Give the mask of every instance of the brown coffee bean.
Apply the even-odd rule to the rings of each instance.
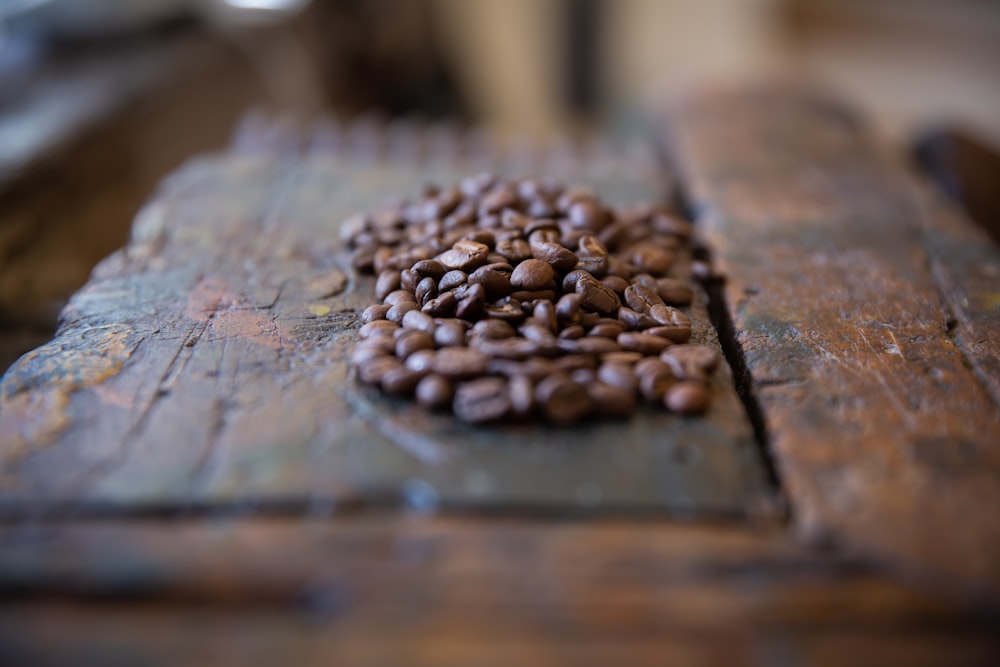
[[[692,236],[693,230],[691,223],[676,217],[660,212],[651,216],[650,225],[654,230],[660,234],[672,235],[681,239],[688,239]]]
[[[690,320],[682,311],[669,306],[659,305],[650,309],[649,315],[659,324],[657,335],[667,338],[676,343],[686,343],[690,339],[692,332]]]
[[[437,410],[445,409],[451,406],[455,392],[453,384],[443,376],[431,373],[424,376],[416,386],[415,393],[417,402],[426,409]]]
[[[453,320],[444,322],[438,325],[433,334],[435,344],[439,347],[455,347],[464,345],[466,340],[466,332],[465,327],[458,322]]]
[[[691,287],[683,281],[669,278],[661,278],[656,281],[656,289],[658,294],[667,305],[678,306],[685,306],[690,304],[693,300],[694,293]]]
[[[534,411],[535,403],[535,389],[533,381],[527,375],[514,375],[509,378],[508,389],[512,413],[515,417],[524,418],[531,416]]]
[[[363,340],[374,336],[392,336],[393,332],[399,328],[399,324],[386,320],[375,320],[365,324],[359,330],[359,335]]]
[[[436,283],[433,278],[427,277],[419,281],[416,286],[414,294],[417,302],[422,306],[432,299],[438,297],[438,288]]]
[[[483,244],[492,251],[496,243],[496,239],[493,233],[486,229],[480,229],[467,233],[463,240],[471,241]],[[481,228],[487,226],[481,223],[480,223]]]
[[[569,293],[575,291],[575,287],[578,280],[583,276],[593,277],[589,272],[582,268],[580,269],[575,269],[567,273],[562,280],[562,289],[564,293]]]
[[[435,298],[428,300],[423,306],[421,311],[433,317],[450,317],[455,314],[457,306],[457,300],[453,292],[446,292]]]
[[[625,325],[618,321],[613,322],[602,322],[592,327],[588,332],[588,336],[597,336],[611,339],[615,339],[625,331]]]
[[[702,382],[682,381],[673,385],[667,392],[663,399],[663,403],[670,411],[684,415],[693,415],[705,413],[710,405],[711,394]]]
[[[459,299],[456,310],[456,315],[463,319],[470,320],[474,320],[483,316],[485,312],[486,294],[485,289],[480,285],[467,285],[461,298]]]
[[[403,290],[396,290],[389,293],[383,300],[384,304],[387,304],[391,306],[398,305],[402,303],[411,303],[415,304],[416,302],[415,296],[411,292]]]
[[[634,365],[645,357],[641,353],[630,351],[621,351],[617,352],[611,352],[602,354],[600,358],[602,362],[609,363],[615,363],[630,366]]]
[[[497,213],[506,208],[512,208],[517,205],[518,199],[515,189],[505,186],[499,186],[486,194],[480,201],[479,210],[481,214],[486,213]]]
[[[638,375],[640,393],[648,402],[660,402],[671,386],[676,383],[677,379],[668,365],[662,363],[658,365],[651,364],[644,367],[642,373]]]
[[[575,289],[577,294],[581,294],[581,306],[603,314],[611,314],[616,313],[621,304],[619,297],[615,292],[591,277],[583,276],[577,281]]]
[[[445,273],[440,279],[438,285],[439,291],[443,292],[454,289],[466,283],[468,277],[465,272],[458,270],[452,270]]]
[[[535,259],[545,262],[557,271],[564,272],[573,269],[578,263],[578,256],[557,242],[536,242],[532,241],[531,246],[532,254]]]
[[[619,309],[617,316],[620,321],[630,330],[640,331],[657,325],[656,321],[647,315],[635,311],[630,308],[624,306]]]
[[[474,241],[462,240],[455,243],[450,250],[445,251],[436,259],[449,270],[458,270],[469,272],[485,264],[490,251],[488,246]]]
[[[481,376],[486,372],[489,362],[489,357],[478,350],[469,348],[454,347],[439,350],[433,362],[432,370],[448,378],[459,380],[470,379]]]
[[[380,383],[383,376],[391,370],[401,366],[401,362],[396,358],[389,356],[382,356],[370,359],[358,365],[356,370],[358,379],[365,384],[376,385]]]
[[[546,300],[551,301],[555,299],[555,290],[517,290],[510,294],[510,299],[529,303],[541,300]]]
[[[510,295],[514,288],[511,279],[512,270],[509,264],[490,264],[479,268],[469,275],[468,280],[469,284],[479,284],[483,286],[488,300],[495,300]]]
[[[499,241],[496,246],[496,252],[505,258],[507,262],[512,265],[516,265],[525,260],[532,258],[532,253],[531,248],[528,242],[522,239],[514,239],[516,240]]]
[[[609,216],[606,210],[596,201],[592,199],[586,200],[579,200],[570,205],[567,211],[567,218],[574,227],[582,228],[586,228],[597,231],[604,227],[609,220]]]
[[[605,362],[599,367],[597,377],[601,382],[626,389],[634,393],[637,387],[638,382],[631,366],[626,364],[618,363]]]
[[[430,349],[434,349],[435,345],[433,335],[425,331],[414,329],[407,329],[396,340],[395,353],[398,358],[404,360],[411,354],[419,350]]]
[[[361,323],[366,324],[375,321],[386,319],[386,315],[391,306],[383,304],[374,304],[368,307],[362,312],[361,319]]]
[[[707,379],[717,368],[719,364],[719,354],[713,347],[705,345],[677,345],[664,350],[660,358],[671,367],[678,376],[684,379],[696,379],[700,380]]]
[[[629,285],[628,281],[617,275],[607,275],[600,279],[602,283],[621,297],[623,296],[625,291]]]
[[[411,269],[405,269],[400,272],[400,289],[404,290],[411,293],[415,293],[417,285],[422,278],[419,274]]]
[[[629,257],[632,262],[638,266],[641,270],[654,276],[662,276],[668,272],[672,266],[674,261],[673,255],[659,248],[648,246],[643,246],[633,249]]]
[[[410,354],[405,360],[404,365],[412,370],[421,371],[428,371],[432,370],[434,362],[436,358],[436,351],[432,349],[425,349],[416,351]]]
[[[670,341],[664,339],[659,337],[647,334],[635,332],[623,332],[616,339],[621,348],[625,350],[637,351],[645,355],[658,354],[670,345]]]
[[[446,268],[438,261],[430,259],[427,259],[416,262],[411,268],[421,276],[433,278],[436,281],[441,279],[446,272]]]
[[[595,336],[585,336],[576,340],[562,341],[561,349],[591,354],[602,354],[619,351],[621,350],[621,346],[615,341],[606,338]]]
[[[495,340],[491,339],[477,339],[472,342],[476,349],[493,358],[523,361],[549,352],[555,345],[547,346],[519,337]]]
[[[492,377],[485,377],[459,385],[453,401],[453,409],[456,416],[463,421],[470,423],[481,423],[499,420],[508,414],[511,409],[511,403],[507,381],[502,378]]]
[[[376,295],[379,300],[385,299],[391,292],[400,289],[400,272],[388,270],[379,274],[376,280],[375,291]]]
[[[555,278],[555,270],[547,263],[537,259],[529,259],[522,262],[515,267],[511,276],[511,283],[514,287],[526,290],[541,290]]]
[[[509,301],[495,302],[500,305],[494,305],[486,307],[486,314],[488,318],[501,320],[516,324],[522,322],[527,316],[522,307],[519,301],[512,299]]]
[[[624,292],[625,303],[636,312],[648,314],[651,308],[658,305],[663,305],[663,301],[656,290],[642,284],[634,284],[627,287]]]
[[[537,320],[542,324],[548,328],[550,332],[554,333],[558,331],[558,323],[555,306],[550,299],[540,301],[533,306],[533,318]]]
[[[584,387],[564,376],[555,375],[542,380],[536,388],[536,399],[541,411],[549,422],[558,425],[569,425],[575,423],[587,415],[590,411],[592,406],[590,397]]]
[[[414,329],[433,334],[436,327],[433,317],[418,310],[411,310],[404,315],[401,323],[404,328],[409,329]]]
[[[351,255],[351,264],[353,268],[361,272],[371,273],[374,269],[374,257],[376,250],[374,246],[369,245],[365,245],[355,249]]]
[[[636,411],[636,399],[635,390],[601,382],[594,382],[587,385],[587,392],[598,416],[609,419],[626,419]]]
[[[375,358],[389,355],[394,351],[390,346],[390,350],[384,349],[388,346],[378,345],[360,345],[355,347],[351,355],[350,361],[352,365],[357,366],[367,362]]]
[[[477,322],[472,328],[472,333],[484,338],[497,340],[514,337],[516,333],[513,327],[505,321],[497,319],[488,319]]]
[[[416,371],[403,366],[399,366],[386,371],[382,376],[380,382],[380,386],[383,392],[391,395],[402,396],[412,396],[416,387],[422,378],[427,375],[427,371]]]

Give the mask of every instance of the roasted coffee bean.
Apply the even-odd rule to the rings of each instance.
[[[586,228],[597,231],[604,227],[607,223],[609,219],[608,213],[595,199],[587,199],[583,200],[579,200],[570,205],[567,211],[567,216],[569,220],[575,227]]]
[[[432,333],[436,327],[433,317],[418,310],[411,310],[404,315],[401,323],[404,328],[409,329],[415,329],[429,333]]]
[[[511,300],[499,305],[494,305],[486,307],[486,314],[489,318],[502,320],[515,324],[522,322],[527,316],[518,300]]]
[[[630,308],[624,306],[619,309],[617,317],[630,330],[640,331],[652,327],[657,326],[657,321],[646,315],[635,311]]]
[[[591,336],[597,336],[611,339],[615,339],[625,331],[625,325],[618,320],[613,322],[601,322],[591,328],[587,333]]]
[[[597,363],[594,357],[588,354],[569,354],[555,359],[551,363],[553,372],[571,373],[580,369],[590,369],[592,370],[597,368]]]
[[[535,259],[545,262],[557,271],[562,272],[568,271],[574,268],[577,264],[579,260],[577,255],[557,242],[538,241],[540,242],[531,241],[531,246],[532,254]]]
[[[527,259],[533,258],[531,247],[528,242],[522,239],[514,239],[516,240],[499,241],[496,246],[496,252],[505,258],[511,265],[515,265]]]
[[[670,411],[684,415],[691,415],[702,414],[707,411],[710,403],[710,393],[703,383],[692,381],[681,381],[673,385],[667,392],[663,399],[663,403]]]
[[[486,296],[485,289],[480,285],[468,285],[462,297],[459,299],[456,310],[456,315],[462,319],[473,320],[483,316],[485,311]]]
[[[437,346],[442,348],[447,347],[456,347],[464,345],[466,341],[466,329],[457,321],[448,321],[439,324],[433,333],[434,341]]]
[[[642,284],[634,284],[627,287],[624,292],[624,299],[628,306],[637,312],[641,313],[648,314],[651,308],[658,305],[664,305],[664,302],[655,289]]]
[[[691,223],[669,215],[659,212],[651,216],[650,221],[650,226],[658,233],[663,234],[672,235],[681,239],[689,239],[693,233],[693,229]]]
[[[662,362],[658,364],[650,364],[643,367],[642,372],[638,374],[640,392],[647,401],[654,402],[660,402],[666,393],[678,380],[668,365]]]
[[[374,256],[376,251],[373,245],[365,245],[354,250],[351,255],[351,264],[354,269],[364,272],[371,272],[374,267]]]
[[[380,273],[376,281],[375,289],[376,297],[381,300],[386,298],[393,291],[400,289],[400,272],[388,270]]]
[[[490,264],[479,268],[468,276],[468,283],[482,285],[485,291],[487,300],[495,300],[510,295],[514,288],[512,284],[511,275],[512,270],[509,264]]]
[[[423,306],[421,311],[433,317],[450,317],[455,314],[457,306],[457,300],[453,292],[446,292],[435,298],[428,300]]]
[[[482,376],[486,372],[489,362],[489,357],[481,352],[471,348],[454,347],[439,350],[433,362],[432,370],[448,378],[459,380],[469,379]]]
[[[692,333],[691,321],[682,311],[669,306],[659,305],[650,309],[649,315],[658,323],[658,335],[667,338],[676,343],[685,343],[689,341]]]
[[[667,305],[678,306],[685,306],[690,304],[693,300],[694,293],[691,287],[683,281],[670,278],[661,278],[656,281],[656,289],[658,294]]]
[[[536,388],[536,398],[539,408],[549,422],[558,425],[569,425],[575,423],[588,414],[592,407],[591,400],[585,388],[579,384],[564,376],[555,375],[542,380]]]
[[[386,350],[385,346],[377,345],[368,345],[364,346],[358,345],[352,353],[350,360],[352,365],[357,366],[378,357],[387,356],[393,352],[393,349]]]
[[[512,408],[507,383],[503,378],[491,377],[485,377],[459,385],[453,401],[453,409],[456,416],[463,421],[474,424],[499,420],[508,414]]]
[[[389,293],[383,300],[384,303],[393,306],[402,303],[416,303],[416,299],[412,292],[401,290],[396,290]]]
[[[629,285],[628,281],[617,275],[607,275],[600,279],[603,284],[621,297],[623,296],[625,291]]]
[[[359,336],[363,339],[375,336],[383,335],[392,336],[393,331],[399,328],[399,324],[386,320],[375,320],[362,326],[359,330]]]
[[[630,351],[620,351],[616,352],[603,353],[600,357],[603,363],[616,363],[631,366],[643,359],[645,357],[641,353]]]
[[[531,416],[534,411],[535,403],[534,393],[535,389],[533,381],[527,375],[514,375],[509,378],[508,385],[508,390],[512,413],[515,417],[524,418]]]
[[[386,319],[386,315],[391,306],[384,304],[374,304],[369,306],[362,312],[361,319],[362,323],[366,324],[374,321]]]
[[[419,350],[430,349],[434,349],[435,345],[433,335],[425,331],[410,329],[403,332],[396,341],[395,352],[397,357],[404,360],[411,354]]]
[[[439,281],[446,272],[446,268],[438,261],[430,259],[425,259],[414,264],[411,268],[420,275],[424,277],[429,277]]]
[[[562,283],[562,289],[564,293],[569,293],[574,292],[577,281],[582,277],[586,276],[593,277],[589,272],[584,269],[574,269],[566,274],[563,278]]]
[[[621,304],[619,297],[615,292],[593,278],[583,275],[577,282],[575,288],[576,293],[581,295],[581,306],[588,309],[604,314],[611,314],[616,313]]]
[[[537,259],[528,259],[517,265],[513,270],[510,281],[515,288],[526,290],[541,290],[555,278],[555,270],[547,263]]]
[[[474,241],[462,240],[455,243],[450,250],[444,252],[438,257],[438,261],[450,270],[460,270],[467,273],[485,264],[490,251],[488,246]]]
[[[579,319],[580,311],[583,298],[582,295],[574,292],[562,296],[556,304],[556,313],[558,321],[564,325],[575,324]]]
[[[472,328],[472,333],[483,338],[496,340],[514,337],[516,333],[514,329],[508,322],[497,319],[488,319],[477,322]]]
[[[417,284],[422,280],[422,276],[411,269],[405,269],[400,272],[400,289],[413,293],[416,291]]]
[[[630,256],[630,260],[640,268],[641,270],[654,276],[662,276],[669,271],[673,264],[674,259],[671,254],[661,249],[649,246],[643,246],[633,250]]]
[[[621,350],[621,346],[615,341],[610,339],[596,336],[586,336],[573,340],[560,340],[560,348],[568,352],[579,352],[591,354],[602,354],[619,351]]]
[[[471,342],[476,349],[493,358],[523,361],[550,351],[554,346],[547,346],[519,337],[500,339],[478,339]]]
[[[658,354],[671,344],[668,340],[655,336],[643,333],[635,332],[623,332],[616,339],[621,348],[625,350],[636,351],[645,355]]]
[[[358,379],[365,384],[376,385],[380,383],[383,376],[391,370],[402,366],[402,363],[397,359],[391,356],[382,356],[370,359],[358,365],[356,369]]]
[[[419,404],[427,409],[438,410],[449,408],[452,403],[455,391],[452,382],[440,375],[431,373],[424,376],[417,385],[415,391],[416,399]]]
[[[598,416],[610,419],[625,419],[632,415],[636,408],[636,399],[635,390],[601,382],[594,382],[586,385],[588,394]]]
[[[603,362],[598,370],[597,377],[601,382],[626,389],[634,393],[637,387],[637,380],[632,368],[630,365],[619,363]]]
[[[545,300],[552,301],[555,297],[555,290],[518,290],[511,293],[510,296],[511,300],[530,303],[539,300]]]
[[[438,297],[438,288],[436,283],[433,278],[427,277],[421,280],[416,286],[414,295],[418,304],[422,306],[432,299]]]
[[[431,371],[436,357],[436,351],[431,349],[417,350],[411,354],[406,358],[404,363],[407,368],[418,371]]]
[[[550,332],[554,333],[558,331],[558,322],[555,307],[551,300],[545,299],[538,302],[533,308],[533,318],[537,320],[542,324],[548,328]]]
[[[585,368],[574,371],[570,374],[570,379],[579,384],[585,387],[595,382],[596,378],[596,374],[593,369]]]
[[[496,241],[494,234],[486,229],[481,229],[468,233],[464,238],[464,240],[473,241],[485,245],[490,251],[494,248]]]
[[[679,377],[686,379],[706,379],[717,369],[719,362],[719,356],[715,349],[706,345],[677,345],[664,350],[660,358],[672,368]]]
[[[412,396],[417,385],[423,377],[427,375],[426,371],[416,371],[403,366],[399,366],[386,371],[382,376],[380,382],[380,388],[387,394],[399,396]]]
[[[459,270],[452,270],[445,273],[440,279],[438,285],[439,291],[443,292],[454,289],[466,283],[468,275],[464,272]]]
[[[559,339],[570,340],[578,339],[586,335],[586,330],[580,325],[569,325],[562,329],[557,336]]]

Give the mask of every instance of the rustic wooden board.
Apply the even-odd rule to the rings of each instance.
[[[0,606],[0,661],[5,664],[170,665],[342,664],[471,665],[845,665],[990,665],[998,658],[997,616],[913,589],[834,555],[806,552],[785,534],[731,525],[689,525],[647,521],[540,521],[367,515],[330,520],[205,518],[199,520],[53,523],[0,527],[0,596],[18,604]]]
[[[980,591],[1000,592],[1000,374],[1000,252],[970,223],[931,199],[903,168],[880,152],[860,127],[837,108],[800,93],[771,91],[709,93],[680,105],[670,127],[672,150],[705,240],[728,279],[722,291],[764,420],[770,444],[799,529],[810,538],[834,540],[848,549],[883,558],[898,566],[945,577]]]
[[[304,156],[294,135],[257,133],[267,139],[254,145],[242,140],[233,154],[194,161],[173,176],[137,218],[129,246],[104,261],[66,309],[57,339],[20,359],[0,385],[0,503],[12,512],[55,505],[135,511],[226,505],[331,509],[340,503],[403,501],[416,505],[526,506],[571,509],[615,508],[741,514],[767,502],[769,494],[749,425],[725,368],[714,380],[714,406],[706,418],[686,419],[651,410],[630,421],[556,430],[533,425],[474,429],[356,386],[345,362],[361,308],[372,300],[372,281],[353,276],[337,243],[337,224],[351,213],[371,208],[389,197],[415,193],[427,181],[450,182],[482,161],[378,159],[378,151],[356,146],[332,152],[317,141]],[[575,167],[557,157],[565,180],[594,185],[606,198],[620,203],[663,197],[663,180],[642,164],[597,160]],[[692,308],[697,340],[718,345],[702,299]],[[507,153],[499,163],[507,169],[534,164],[529,156]]]

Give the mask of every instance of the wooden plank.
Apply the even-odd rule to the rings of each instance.
[[[997,658],[996,616],[963,602],[927,594],[831,554],[807,553],[786,535],[731,525],[671,524],[638,520],[570,521],[364,515],[335,519],[212,518],[153,521],[17,524],[0,527],[0,596],[14,603],[0,606],[0,660],[14,664],[213,664],[318,663],[438,665],[686,664],[691,665],[810,664],[988,665]]]
[[[768,502],[769,494],[751,432],[726,368],[715,377],[713,408],[706,418],[686,419],[648,409],[627,424],[609,423],[560,430],[531,426],[472,428],[357,387],[345,364],[361,308],[373,299],[372,281],[353,276],[336,240],[340,221],[389,197],[415,193],[425,181],[451,182],[484,162],[378,160],[377,154],[299,153],[299,140],[279,137],[255,150],[244,141],[237,153],[194,161],[170,179],[137,219],[129,247],[105,260],[63,313],[63,325],[55,341],[27,355],[11,368],[0,387],[0,454],[5,462],[0,499],[13,513],[53,505],[141,511],[225,504],[280,506],[301,509],[357,502],[405,501],[417,505],[531,506],[576,510],[615,508],[742,514]],[[659,197],[663,179],[637,163],[593,159],[573,168],[563,160],[549,160],[564,167],[556,176],[592,186],[617,204]],[[719,345],[700,296],[692,311],[697,341]],[[506,169],[545,162],[508,152],[499,164]]]
[[[762,410],[769,441],[799,530],[811,539],[832,539],[846,548],[981,591],[1000,592],[1000,434],[998,383],[1000,255],[969,222],[928,203],[909,173],[879,150],[841,109],[792,90],[710,92],[681,104],[670,128],[672,149],[704,237],[727,280],[722,290],[742,356],[752,378],[751,393]]]

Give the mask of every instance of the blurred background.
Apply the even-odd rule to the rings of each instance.
[[[160,179],[193,153],[224,148],[240,118],[251,108],[306,121],[326,114],[346,122],[359,117],[373,123],[395,119],[487,129],[491,135],[532,144],[640,134],[673,93],[706,83],[799,79],[830,88],[866,112],[881,135],[908,152],[980,221],[996,224],[999,192],[996,146],[1000,145],[1000,3],[988,0],[401,0],[0,0],[0,373],[20,354],[50,338],[64,300],[84,282],[95,263],[125,242],[132,217]]]

